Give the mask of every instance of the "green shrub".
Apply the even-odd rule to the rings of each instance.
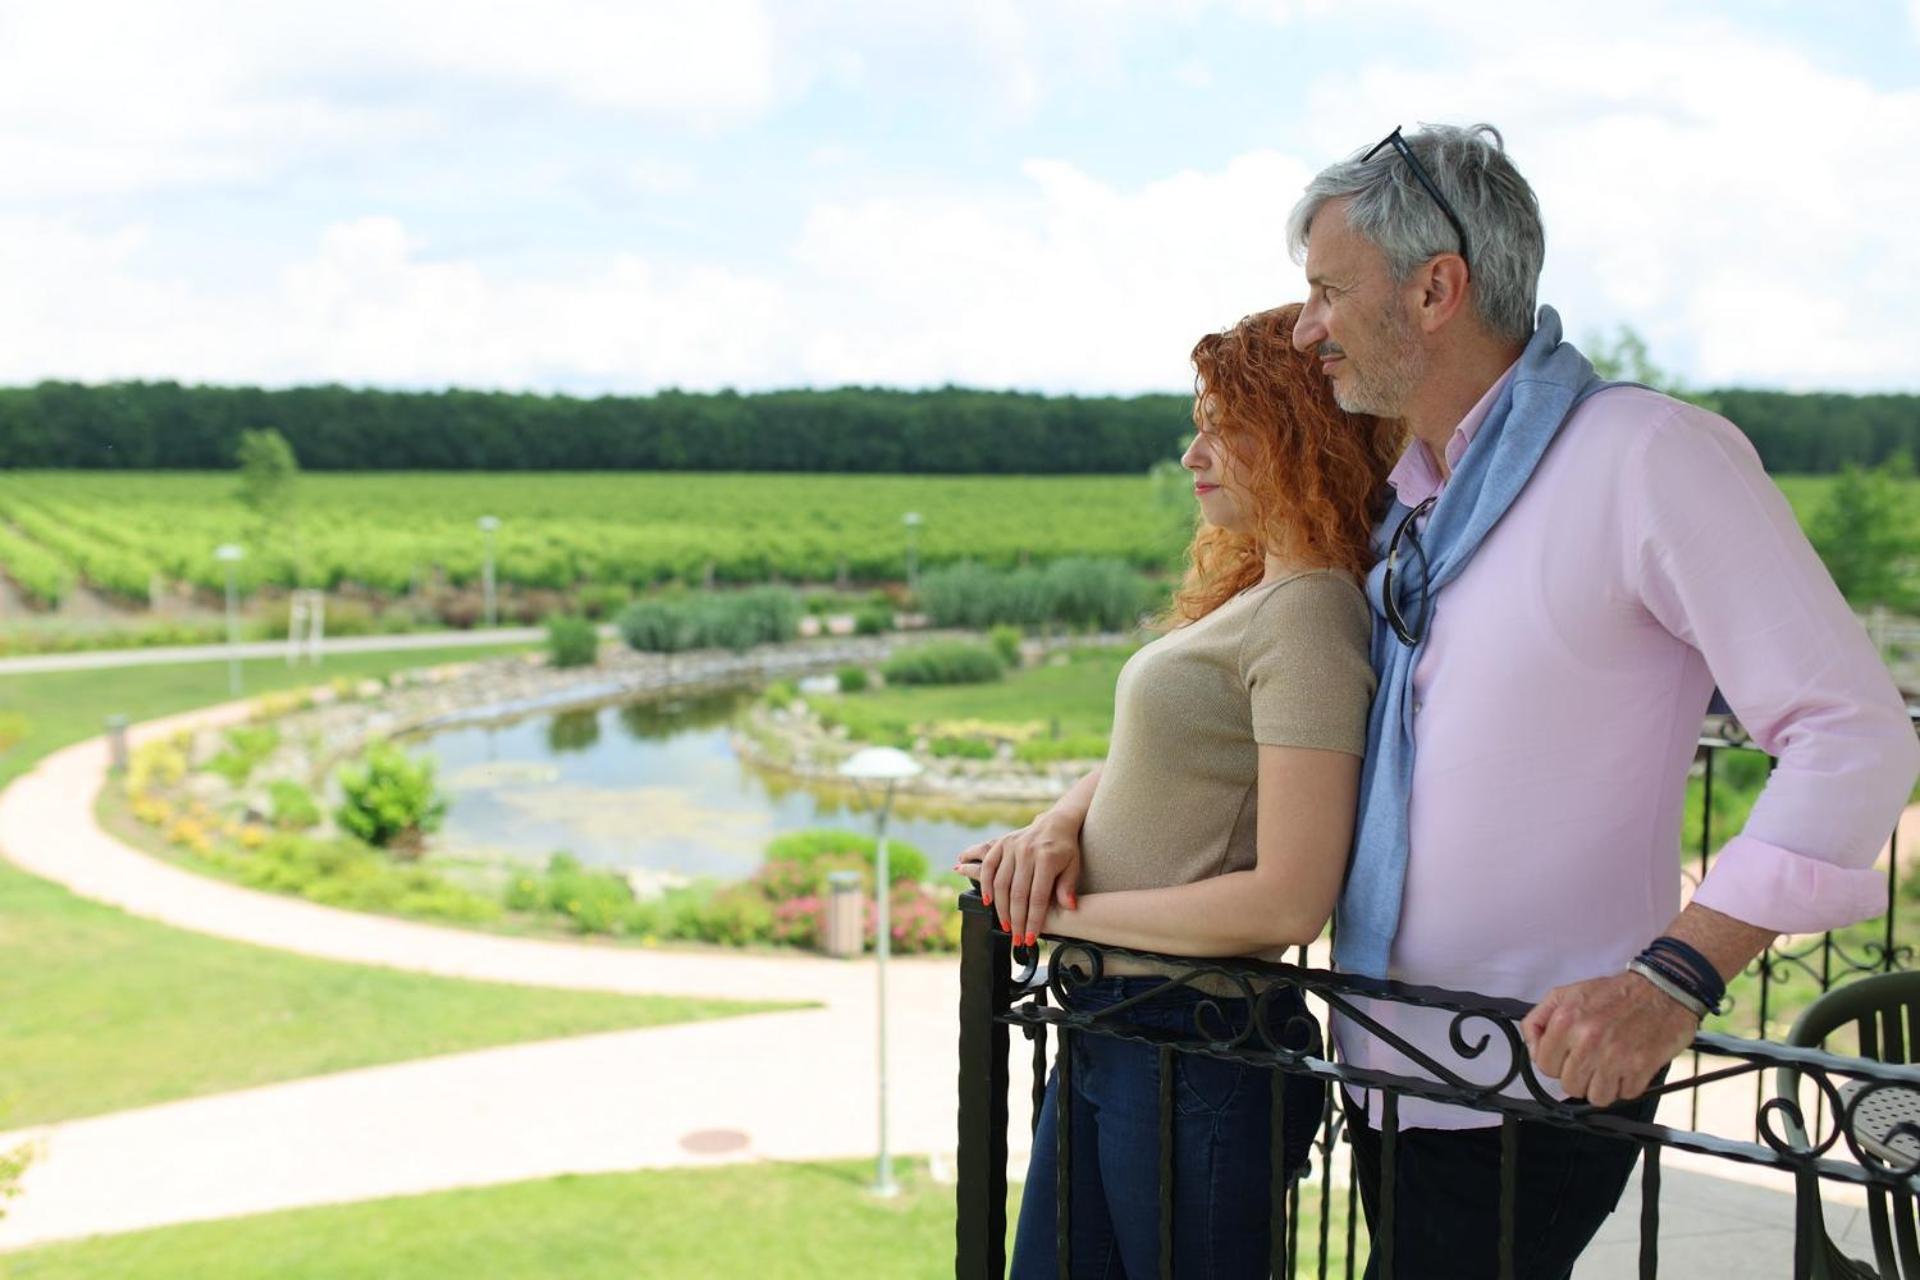
[[[257,852],[220,859],[251,887],[293,894],[313,901],[349,909],[392,913],[477,924],[499,918],[497,904],[452,884],[426,866],[393,863],[365,845],[349,840],[319,840],[289,832],[271,836]]]
[[[320,807],[310,791],[299,783],[290,779],[279,779],[269,784],[268,791],[271,823],[276,827],[285,830],[306,830],[318,825],[322,816]]]
[[[740,591],[696,597],[691,604],[698,647],[730,648],[733,652],[742,652],[758,644],[784,642],[795,637],[801,612],[799,598],[790,588],[762,587]]]
[[[876,837],[838,829],[808,829],[779,836],[768,844],[764,853],[767,865],[782,863],[810,869],[819,868],[826,863],[834,863],[819,871],[818,886],[825,888],[824,871],[842,868],[852,858],[861,859],[860,866],[871,867],[876,847]],[[919,848],[895,838],[888,841],[890,879],[896,882],[925,880],[928,874],[928,859]]]
[[[882,667],[882,673],[890,684],[907,685],[947,685],[990,682],[1003,678],[1004,667],[999,657],[992,649],[963,642],[943,642],[908,649],[894,655]]]
[[[895,620],[895,613],[891,605],[868,605],[860,608],[854,614],[854,631],[857,636],[867,636],[883,634],[893,629]]]
[[[1017,668],[1021,662],[1021,651],[1022,635],[1019,629],[1012,626],[1000,625],[992,628],[989,634],[989,643],[1008,668]]]
[[[223,776],[235,789],[244,786],[252,771],[279,746],[279,732],[271,726],[253,726],[240,726],[227,730],[225,738],[228,747],[209,761],[207,768]]]
[[[632,592],[627,586],[620,584],[589,584],[580,588],[576,595],[576,606],[585,617],[596,621],[614,618],[632,599]]]
[[[1122,560],[1074,558],[1054,562],[1043,569],[1025,568],[1003,573],[972,562],[946,566],[924,574],[919,589],[920,604],[935,626],[981,630],[997,624],[1032,627],[1050,623],[1078,627],[1125,631],[1137,625],[1139,614],[1152,604],[1157,589]]]
[[[770,706],[786,708],[800,697],[798,690],[793,682],[785,680],[777,680],[768,684],[760,695],[760,700]]]
[[[1142,577],[1120,561],[1080,558],[1056,561],[1044,570],[1048,620],[1076,626],[1128,632],[1138,625],[1140,613],[1148,606],[1153,590]]]
[[[635,602],[622,610],[615,625],[626,642],[634,651],[671,654],[695,648],[697,633],[691,611],[680,601],[665,599],[649,599]]]
[[[434,787],[434,761],[426,758],[414,759],[393,744],[382,742],[369,747],[358,761],[341,769],[339,779],[346,798],[335,816],[342,828],[377,848],[388,849],[405,856],[418,857],[426,835],[439,827],[447,806]]]
[[[863,692],[869,687],[870,681],[866,669],[856,666],[846,666],[839,669],[837,674],[838,686],[841,693],[848,694]]]
[[[932,739],[931,752],[936,757],[949,758],[992,759],[995,753],[994,744],[978,737],[944,735]]]
[[[585,617],[554,616],[547,620],[547,649],[549,666],[556,668],[571,668],[592,665],[598,657],[598,632],[594,623]]]

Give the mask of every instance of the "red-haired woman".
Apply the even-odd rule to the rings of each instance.
[[[1397,426],[1340,411],[1311,357],[1291,347],[1298,304],[1253,315],[1196,345],[1195,438],[1181,460],[1193,476],[1202,520],[1189,549],[1189,569],[1159,636],[1132,656],[1119,677],[1108,760],[1029,827],[967,850],[958,861],[1019,941],[1032,943],[1042,926],[1088,941],[1181,955],[1283,958],[1286,948],[1316,940],[1328,920],[1347,866],[1373,680],[1369,656],[1371,614],[1361,590],[1378,501],[1403,439]],[[1034,1142],[1012,1269],[1018,1280],[1055,1276],[1056,1135],[1060,1107],[1071,1106],[1071,1255],[1074,1276],[1155,1275],[1159,1256],[1159,1054],[1147,1045],[1091,1033],[1074,1037],[1071,1099],[1051,1079]],[[1272,1184],[1269,1073],[1204,1055],[1174,1054],[1174,1275],[1219,1277],[1266,1276]],[[1239,1032],[1255,1014],[1245,990],[1214,976],[1177,984],[1151,964],[1108,956],[1101,978],[1072,991],[1073,1008],[1095,1011],[1128,1001],[1123,1020],[1190,1038],[1220,1039]],[[1306,1162],[1323,1107],[1319,1081],[1288,1076],[1283,1176],[1295,1176]],[[1297,1049],[1317,1042],[1317,1031],[1296,992],[1285,988],[1262,1005],[1267,1036]]]

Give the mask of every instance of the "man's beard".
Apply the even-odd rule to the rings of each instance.
[[[1373,352],[1361,362],[1348,361],[1349,377],[1333,382],[1335,402],[1346,412],[1385,418],[1402,418],[1412,393],[1426,375],[1426,354],[1418,341],[1412,323],[1404,312],[1391,307],[1384,309],[1374,330]]]

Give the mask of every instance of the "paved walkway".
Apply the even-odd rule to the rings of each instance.
[[[505,938],[354,913],[245,889],[174,868],[119,844],[92,822],[92,799],[105,775],[105,746],[97,740],[59,751],[0,795],[0,852],[28,871],[136,915],[209,934],[313,956],[449,976],[574,989],[820,1003],[815,1009],[513,1046],[355,1071],[0,1135],[0,1150],[33,1139],[42,1149],[0,1226],[0,1250],[69,1237],[283,1208],[578,1172],[707,1163],[721,1159],[858,1157],[876,1151],[876,972],[872,961],[659,951]],[[903,959],[889,965],[892,1141],[895,1151],[949,1152],[955,1132],[957,970],[950,960]],[[241,718],[245,703],[143,725],[137,737]]]
[[[0,795],[0,855],[77,893],[177,927],[318,957],[459,977],[578,989],[818,1002],[814,1009],[514,1046],[377,1067],[0,1135],[0,1151],[33,1139],[42,1150],[0,1227],[0,1249],[179,1222],[553,1175],[756,1159],[808,1159],[868,1156],[877,1148],[875,986],[873,962],[627,949],[497,937],[352,913],[240,888],[174,868],[123,846],[95,826],[91,804],[106,772],[105,745],[98,740],[59,751]],[[955,1131],[957,971],[949,960],[902,960],[889,967],[893,1150],[949,1153]],[[1688,1206],[1667,1219],[1706,1245],[1743,1236],[1758,1246],[1757,1221],[1791,1230],[1784,1180],[1736,1166],[1749,1185],[1732,1190],[1688,1173],[1726,1164],[1672,1157],[1669,1193]],[[1025,1168],[1027,1046],[1016,1037],[1012,1070],[1012,1168]],[[1713,1100],[1714,1129],[1751,1134],[1751,1083]],[[139,727],[136,737],[241,718],[247,705],[233,704]],[[1629,1198],[1618,1221],[1631,1225],[1635,1201]]]
[[[287,651],[286,641],[255,641],[232,646],[222,644],[142,648],[28,656],[0,659],[0,676],[133,666],[222,661],[235,657],[246,659],[284,657]],[[489,630],[447,631],[324,639],[321,655],[534,643],[544,640],[546,633],[542,628],[500,628]]]

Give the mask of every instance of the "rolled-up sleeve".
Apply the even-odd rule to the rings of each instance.
[[[1744,728],[1777,762],[1741,833],[1722,848],[1693,901],[1762,928],[1791,933],[1817,932],[1871,917],[1886,909],[1886,880],[1872,867],[1920,773],[1920,742],[1892,679],[1744,435],[1716,415],[1683,404],[1646,431],[1627,468],[1630,558],[1645,608],[1673,635],[1697,649]]]

